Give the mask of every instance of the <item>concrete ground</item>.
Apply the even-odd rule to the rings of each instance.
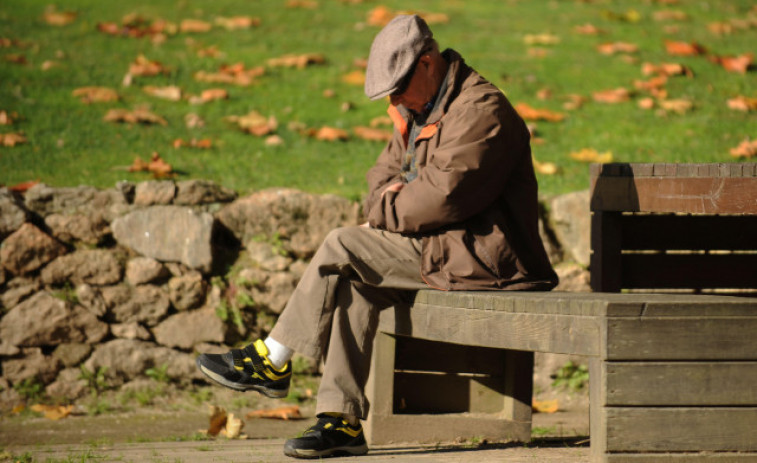
[[[53,422],[42,418],[19,420],[0,419],[0,461],[69,462],[150,462],[154,463],[235,462],[290,462],[297,461],[282,454],[285,439],[294,436],[312,424],[312,419],[290,421],[272,420],[247,420],[244,432],[249,438],[244,440],[230,440],[223,438],[212,440],[193,440],[189,437],[207,425],[207,416],[197,412],[177,412],[160,414],[79,416]],[[440,462],[544,462],[581,463],[589,461],[588,431],[588,410],[582,401],[563,411],[552,414],[533,414],[534,439],[530,444],[515,443],[480,445],[469,444],[453,445],[428,445],[406,444],[375,446],[366,456],[333,458],[328,461],[357,461],[369,463],[417,461]]]

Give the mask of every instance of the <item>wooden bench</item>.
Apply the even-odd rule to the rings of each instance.
[[[525,441],[530,440],[533,352],[550,352],[587,356],[590,372],[591,455],[594,462],[691,461],[757,461],[757,298],[708,295],[629,293],[446,292],[421,290],[411,306],[386,310],[381,314],[367,393],[372,406],[365,428],[370,443],[409,442],[442,442],[477,438]],[[641,188],[633,181],[645,178],[632,166],[593,167],[593,205],[601,214],[593,219],[593,244],[615,242],[604,237],[609,223],[610,231],[627,230],[626,212],[607,209],[607,200],[598,200],[596,195],[614,191],[621,197],[622,188],[610,185],[618,178],[636,193],[638,212],[646,212],[647,196],[660,194],[660,188]],[[679,197],[729,198],[734,187],[747,195],[746,206],[737,214],[757,214],[754,171],[740,168],[748,182],[721,181],[723,166],[705,172],[690,166],[687,170],[709,180],[710,191],[694,193],[677,185]],[[756,288],[757,256],[740,243],[732,262],[753,270],[734,287],[726,277],[716,287]],[[626,257],[621,244],[594,249],[604,259],[601,269],[621,283],[631,265],[622,264],[620,276],[609,271]],[[755,234],[732,240],[722,233],[715,235],[731,242],[756,244]],[[651,251],[642,247],[640,255],[660,255],[665,249],[657,244]],[[664,173],[679,179],[689,174],[666,166]],[[716,246],[717,252],[698,252],[694,255],[733,255]],[[721,208],[706,213],[734,213]],[[744,204],[735,198],[722,204]],[[698,292],[713,285],[694,286]],[[672,288],[665,283],[650,288]],[[737,178],[728,167],[728,178]],[[670,274],[657,272],[661,280]],[[676,260],[679,252],[669,253]]]

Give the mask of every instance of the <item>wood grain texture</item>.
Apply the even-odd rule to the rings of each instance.
[[[617,406],[757,406],[757,362],[607,362],[604,366],[606,378],[606,399],[602,405]]]
[[[731,451],[757,452],[757,407],[721,408],[675,408],[605,407],[607,430],[607,452],[658,452],[697,451],[721,451],[726,449]]]

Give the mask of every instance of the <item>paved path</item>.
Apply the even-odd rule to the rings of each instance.
[[[223,462],[272,463],[301,461],[284,456],[282,452],[284,439],[250,439],[188,442],[130,443],[99,445],[39,445],[31,447],[14,448],[13,453],[17,456],[30,452],[34,461],[83,461],[133,463],[188,463]],[[463,462],[489,463],[500,462],[506,463],[527,462],[583,463],[589,461],[589,448],[570,441],[539,441],[526,447],[522,444],[517,444],[478,448],[421,446],[382,446],[372,449],[367,456],[332,458],[326,461],[333,462],[397,463],[402,462],[436,462],[440,463]]]

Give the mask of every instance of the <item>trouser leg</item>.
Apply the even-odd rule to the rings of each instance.
[[[420,276],[420,241],[394,233],[360,227],[348,227],[332,231],[316,253],[271,333],[271,337],[301,353],[319,359],[326,356],[324,372],[318,396],[317,412],[325,411],[338,412],[364,417],[368,410],[363,391],[367,377],[373,340],[380,310],[409,299],[413,291],[426,287]]]

